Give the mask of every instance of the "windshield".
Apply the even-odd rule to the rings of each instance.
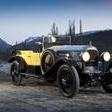
[[[54,46],[63,45],[71,45],[71,36],[66,36],[60,35],[62,36],[53,36],[57,39],[56,40],[55,42],[49,42],[49,37],[44,37],[44,47],[46,48]]]

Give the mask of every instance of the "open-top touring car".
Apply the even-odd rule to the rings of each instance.
[[[10,64],[11,62],[11,72],[12,82],[16,85],[20,85],[23,78],[30,77],[42,78],[48,81],[53,82],[57,82],[59,88],[62,94],[67,97],[71,97],[77,93],[78,93],[80,87],[93,87],[102,86],[106,92],[112,93],[112,70],[111,57],[109,52],[106,52],[100,53],[97,48],[92,45],[91,43],[88,45],[59,45],[51,46],[50,48],[49,43],[53,42],[57,41],[56,37],[50,36],[48,36],[46,41],[45,37],[42,38],[42,42],[37,42],[38,47],[36,48],[39,50],[35,51],[32,50],[28,51],[29,50],[24,51],[20,50],[16,52],[16,55],[13,55],[9,60]],[[45,45],[45,41],[48,42],[46,45],[48,45],[49,47],[45,49]]]

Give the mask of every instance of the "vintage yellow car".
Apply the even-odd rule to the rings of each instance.
[[[42,41],[37,43],[36,42],[38,51],[29,50],[23,51],[21,50],[16,52],[16,55],[13,55],[9,60],[10,63],[12,63],[11,68],[11,72],[12,82],[16,85],[20,85],[23,78],[29,77],[42,78],[50,82],[57,82],[59,88],[62,94],[67,97],[72,97],[78,93],[80,87],[96,87],[98,86],[103,87],[106,92],[112,93],[112,66],[110,53],[108,51],[101,53],[99,52],[97,48],[90,43],[91,44],[85,45],[58,45],[50,46],[49,47],[50,42],[51,44],[57,41],[57,37],[51,35],[47,37],[46,36],[47,39],[44,38],[46,37],[42,37]],[[48,43],[47,44],[47,49],[45,46],[46,39]],[[71,43],[71,39],[67,42]]]

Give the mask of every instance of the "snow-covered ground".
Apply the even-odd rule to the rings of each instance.
[[[39,80],[29,79],[33,81],[31,82],[33,83],[29,84],[29,80],[26,82],[28,83],[23,86],[15,86],[11,83],[10,76],[6,73],[9,73],[10,65],[11,64],[5,63],[1,63],[0,66],[0,112],[112,112],[112,94],[108,94],[104,92],[101,88],[89,89],[81,89],[79,94],[76,97],[72,98],[66,98],[61,95],[57,87],[51,84],[46,84],[46,82],[40,82]]]
[[[3,73],[9,74],[10,72],[10,64],[5,62],[2,62],[0,65],[0,71],[5,72]]]

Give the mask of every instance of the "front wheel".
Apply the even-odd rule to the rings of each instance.
[[[66,97],[72,97],[78,93],[79,89],[79,78],[77,70],[76,71],[75,67],[67,65],[68,64],[65,64],[61,66],[58,71],[57,76],[57,82],[61,93]]]
[[[102,85],[103,89],[108,93],[112,93],[112,67],[109,68],[109,72],[105,77],[105,79]]]
[[[12,83],[15,85],[20,85],[22,80],[22,76],[20,74],[20,66],[18,62],[16,61],[15,60],[12,64],[11,69],[11,73]]]
[[[103,89],[108,93],[112,93],[112,84],[106,84],[102,85]]]

